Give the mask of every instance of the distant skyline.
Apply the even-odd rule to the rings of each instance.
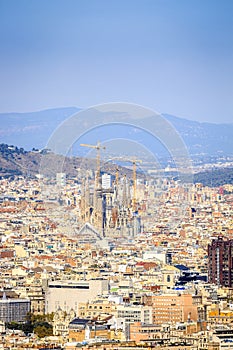
[[[179,117],[203,122],[226,123],[233,123],[233,0],[114,0],[0,0],[0,113],[11,112],[25,112],[69,106],[85,108],[97,104],[122,101],[140,104],[161,113],[168,113]]]

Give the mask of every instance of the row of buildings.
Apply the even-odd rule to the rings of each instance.
[[[205,187],[201,185],[181,185],[173,180],[137,180],[137,214],[133,211],[129,201],[122,203],[125,183],[124,176],[118,189],[119,201],[117,211],[109,210],[110,216],[114,213],[120,219],[120,210],[124,210],[128,221],[104,232],[83,216],[84,198],[90,200],[88,209],[94,209],[91,202],[94,195],[91,179],[80,181],[68,179],[58,186],[49,182],[43,191],[39,180],[19,177],[12,180],[4,179],[0,181],[1,218],[0,223],[1,244],[0,249],[0,283],[2,292],[0,303],[0,321],[7,323],[24,321],[28,310],[36,315],[48,314],[53,315],[53,337],[48,342],[70,349],[80,346],[91,347],[119,348],[148,342],[148,346],[158,346],[166,348],[179,347],[189,349],[220,349],[229,344],[232,338],[233,304],[231,270],[231,242],[233,230],[232,188],[228,185],[220,189]],[[107,193],[116,209],[116,187]],[[134,217],[140,220],[140,230],[132,232],[132,221]],[[18,343],[28,340],[28,336],[21,334]],[[3,330],[3,338],[15,337]],[[40,339],[33,338],[34,343],[42,344]],[[101,202],[105,194],[101,192]],[[180,205],[181,199],[185,205]]]

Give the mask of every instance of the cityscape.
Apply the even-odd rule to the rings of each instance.
[[[49,0],[0,0],[0,248],[0,350],[48,349],[67,350],[153,350],[233,350],[233,98],[233,40],[233,2],[229,0],[176,0],[117,0]]]
[[[100,142],[95,145],[82,144],[83,147],[94,148],[96,152],[95,168],[83,171],[77,168],[77,175],[69,178],[65,172],[57,173],[54,179],[37,174],[33,177],[19,176],[2,177],[0,182],[1,194],[1,294],[0,309],[2,348],[21,349],[39,348],[84,349],[94,348],[107,349],[153,348],[170,349],[229,349],[233,340],[233,276],[232,272],[233,232],[232,209],[233,201],[233,185],[229,184],[219,187],[211,187],[198,183],[182,184],[168,173],[166,177],[148,174],[142,177],[137,170],[138,160],[132,160],[128,174],[122,174],[123,167],[113,163],[115,171],[112,175],[102,171],[101,166],[100,151],[102,147]],[[8,146],[13,153],[13,147]]]

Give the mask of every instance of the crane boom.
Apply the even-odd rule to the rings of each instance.
[[[97,183],[98,181],[99,176],[100,178],[100,150],[102,149],[106,149],[106,147],[101,145],[102,144],[98,141],[96,145],[86,144],[80,144],[80,146],[90,148],[92,148],[97,150],[96,159],[96,163],[97,179]],[[97,184],[96,185],[97,187]]]
[[[98,149],[98,145],[84,144],[80,144],[80,146],[85,147]]]

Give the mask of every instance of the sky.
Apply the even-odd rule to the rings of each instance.
[[[142,105],[160,113],[166,113],[193,120],[220,123],[233,121],[233,0],[70,0],[0,0],[0,112],[24,112],[69,106],[86,108],[93,105],[109,102],[129,102]]]

